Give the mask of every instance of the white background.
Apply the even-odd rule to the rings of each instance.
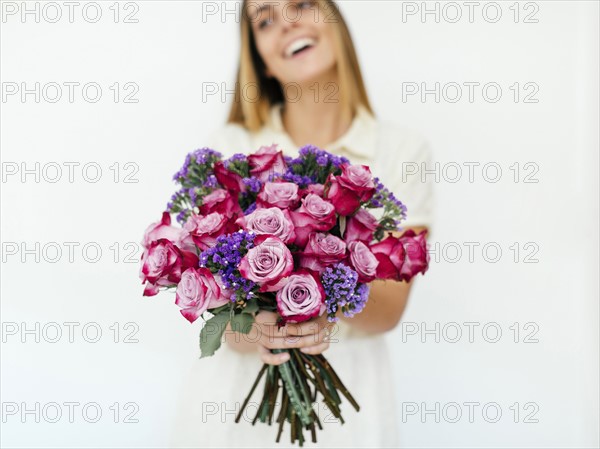
[[[446,259],[454,257],[457,244],[463,255],[454,264],[442,257],[416,285],[402,324],[389,335],[393,354],[399,412],[415,402],[420,409],[416,415],[400,414],[402,447],[598,447],[598,3],[548,1],[517,5],[521,15],[515,24],[513,2],[499,2],[503,17],[493,24],[493,9],[484,18],[481,1],[470,24],[466,4],[458,2],[463,18],[450,24],[456,12],[438,4],[445,17],[401,15],[408,2],[352,1],[341,5],[355,42],[370,96],[379,117],[418,129],[431,141],[439,165],[458,163],[464,170],[459,182],[448,182],[451,166],[436,186],[436,219],[432,244],[446,249]],[[4,412],[16,403],[18,414],[2,413],[2,446],[6,447],[166,447],[180,380],[197,354],[199,323],[188,325],[168,295],[145,299],[137,276],[139,251],[127,242],[139,242],[146,225],[158,218],[175,186],[170,180],[188,152],[203,145],[203,139],[225,120],[231,96],[202,98],[204,82],[233,87],[239,37],[235,14],[203,16],[202,2],[137,1],[136,23],[124,23],[124,15],[135,10],[121,2],[119,23],[114,23],[114,2],[100,2],[103,17],[91,24],[82,14],[83,1],[69,24],[67,6],[59,2],[64,17],[56,23],[5,13],[8,2],[3,2],[0,61],[3,90],[55,83],[63,85],[63,98],[54,104],[48,100],[56,94],[49,86],[37,104],[33,94],[5,96],[1,104],[1,141],[3,176],[1,201],[3,256],[1,283],[3,333],[1,394]],[[485,100],[477,87],[473,103],[468,101],[466,87],[458,103],[415,95],[402,99],[402,83],[424,83],[431,89],[435,83],[499,83],[503,95],[495,104]],[[65,405],[60,422],[50,423],[56,412],[48,408],[37,424],[35,414],[21,416],[21,408],[78,401],[73,423],[69,423]],[[103,415],[95,425],[82,418],[82,404],[98,402]],[[102,86],[102,96],[96,104],[83,99],[81,85],[92,82]],[[486,182],[480,168],[491,161],[503,169],[499,182]],[[503,252],[497,263],[485,261],[482,246],[495,241]],[[39,163],[39,183],[33,175],[7,175],[15,164],[32,169]],[[122,101],[127,81],[138,85],[137,104]],[[527,161],[537,164],[536,183],[523,183]],[[536,103],[524,103],[525,83],[537,84]],[[537,244],[536,263],[524,263],[526,242]],[[482,415],[483,404],[497,403],[503,414],[494,424],[494,410]],[[96,183],[83,179],[96,176],[93,167],[82,173],[85,163],[99,164],[103,173]],[[411,334],[413,323],[420,331],[440,326],[438,343],[433,334]],[[471,184],[464,162],[480,162]],[[65,82],[80,83],[71,104]],[[446,404],[460,403],[464,415],[454,424],[455,411]],[[460,324],[463,336],[453,344],[452,322]],[[465,242],[479,242],[471,264]],[[470,343],[465,322],[479,323]],[[479,403],[471,423],[465,402]],[[78,162],[71,184],[65,162]],[[64,335],[54,344],[55,330],[51,322],[59,323]],[[71,263],[65,242],[78,243]],[[77,323],[72,344],[65,321]],[[33,249],[38,241],[41,251],[23,255],[20,245]],[[98,343],[88,343],[97,327],[103,331]],[[126,183],[123,177],[132,170],[131,161],[140,169]],[[422,408],[436,408],[446,413],[421,415]],[[138,423],[124,423],[126,412],[134,412]],[[516,161],[521,168],[519,183],[510,167]],[[489,342],[498,326],[503,331],[498,343]],[[120,83],[120,100],[114,103],[114,82]],[[62,166],[62,178],[53,184],[56,165]],[[521,97],[515,103],[513,85],[519,82]],[[537,23],[525,23],[525,14],[533,12]],[[523,343],[534,328],[536,343]],[[138,343],[123,342],[133,330]],[[519,243],[518,263],[510,246]],[[56,245],[64,250],[53,264]],[[94,246],[103,252],[94,264]],[[521,330],[516,344],[513,323]],[[114,423],[114,402],[121,412]],[[538,423],[524,422],[531,412]],[[120,166],[119,178],[109,167]],[[514,402],[520,412],[515,424]],[[45,9],[48,19],[57,11]]]

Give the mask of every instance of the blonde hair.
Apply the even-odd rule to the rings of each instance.
[[[252,28],[246,7],[247,1],[243,0],[241,7],[241,15],[240,26],[241,36],[240,59],[235,86],[235,94],[227,122],[240,124],[250,131],[258,131],[268,120],[271,106],[284,101],[284,95],[280,83],[274,78],[267,76],[265,72],[266,67],[260,56],[256,47]],[[336,4],[331,0],[317,0],[317,5],[321,12],[331,8],[332,14],[327,17],[335,27],[334,38],[334,45],[337,57],[337,66],[339,82],[339,99],[342,109],[342,116],[348,119],[352,118],[358,106],[361,105],[374,116],[367,94],[360,69],[356,53],[349,30]],[[248,99],[245,93],[246,86],[257,86],[259,94],[257,98]]]

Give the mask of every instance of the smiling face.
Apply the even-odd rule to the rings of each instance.
[[[325,21],[326,13],[313,1],[292,1],[254,1],[248,3],[247,10],[255,40],[257,50],[266,67],[266,73],[284,84],[293,82],[303,84],[315,81],[321,78],[336,76],[336,57],[334,43],[334,25]]]

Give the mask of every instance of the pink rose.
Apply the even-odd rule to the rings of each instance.
[[[365,202],[369,200],[375,192],[375,187],[369,167],[364,165],[357,165],[341,164],[342,174],[338,176],[330,174],[327,181],[328,188],[325,198],[330,199],[339,214],[345,216],[350,215],[356,211],[360,206],[361,202]]]
[[[322,197],[324,193],[324,185],[319,183],[314,183],[316,184],[311,184],[306,187],[307,188],[302,190],[302,196],[305,196],[311,193],[319,196]]]
[[[150,245],[153,242],[160,239],[166,239],[176,244],[182,238],[183,230],[182,228],[171,226],[171,217],[169,212],[163,212],[161,221],[151,224],[146,230],[143,238],[142,245],[147,249]]]
[[[299,253],[299,266],[321,273],[329,265],[339,262],[346,258],[346,243],[339,238],[331,234],[325,233],[312,232],[309,236],[308,242],[303,252]]]
[[[360,197],[352,191],[341,186],[337,177],[331,174],[330,174],[327,181],[328,187],[326,193],[326,198],[330,200],[334,206],[337,213],[343,216],[351,215],[353,213],[360,207]]]
[[[279,181],[277,182],[266,182],[263,186],[257,197],[257,204],[261,207],[277,207],[284,209],[295,207],[299,200],[298,189],[298,185],[293,183]]]
[[[218,212],[214,212],[205,216],[192,214],[184,225],[184,228],[191,237],[193,241],[201,250],[205,250],[215,245],[216,240],[219,235],[235,231],[236,227],[228,217]]]
[[[332,203],[323,199],[315,194],[310,193],[301,200],[301,206],[296,210],[291,212],[291,217],[296,229],[296,244],[303,247],[307,244],[309,232],[316,231],[327,231],[333,228],[336,222],[335,208]]]
[[[269,181],[269,176],[273,174],[281,174],[285,173],[287,169],[287,165],[283,157],[282,151],[277,151],[277,144],[274,144],[268,147],[263,146],[255,153],[248,156],[250,171],[251,176],[257,177],[263,183]]]
[[[141,259],[140,276],[142,283],[146,283],[143,296],[153,296],[157,294],[160,286],[174,286],[180,281],[182,272],[188,268],[198,265],[198,257],[193,253],[181,250],[170,241],[166,239],[161,239],[152,242],[142,255]]]
[[[358,282],[367,283],[375,279],[376,275],[376,270],[379,263],[376,257],[362,241],[353,241],[348,244],[350,255],[349,259],[352,266],[358,274]]]
[[[287,209],[283,211],[277,207],[258,209],[246,216],[240,217],[235,223],[247,230],[251,230],[258,234],[269,234],[278,237],[287,244],[292,243],[295,239],[295,228]]]
[[[202,198],[202,204],[199,208],[201,215],[208,215],[213,212],[218,212],[228,217],[236,216],[241,213],[241,209],[237,200],[237,195],[235,199],[226,189],[217,189]]]
[[[246,190],[246,187],[242,181],[242,177],[238,174],[228,170],[225,166],[222,161],[219,161],[214,164],[213,169],[214,174],[219,184],[227,190],[235,195]]]
[[[370,246],[370,249],[377,259],[379,263],[377,267],[376,277],[379,279],[390,279],[398,281],[402,280],[400,273],[405,257],[404,247],[397,237],[390,235],[381,241]]]
[[[317,276],[305,270],[301,270],[284,279],[286,282],[276,294],[277,309],[284,322],[289,322],[296,323],[306,321],[314,317],[319,316],[324,313],[326,309],[325,302],[325,292]]]
[[[229,299],[224,297],[218,284],[215,278],[209,270],[205,268],[189,268],[181,274],[181,279],[177,286],[175,303],[182,309],[181,313],[191,324],[206,311],[212,309],[219,307],[228,303]]]
[[[373,240],[374,231],[377,229],[378,221],[371,213],[366,210],[361,208],[353,215],[348,218],[344,234],[344,238],[346,242],[358,240],[368,244]]]
[[[428,270],[429,256],[427,251],[425,238],[427,231],[423,231],[417,235],[412,230],[408,230],[399,238],[390,236],[378,243],[371,245],[370,249],[375,255],[379,263],[376,277],[382,279],[393,279],[399,281],[410,281],[417,273],[424,273]]]
[[[406,255],[400,274],[403,279],[408,281],[417,274],[420,273],[424,274],[427,271],[430,258],[427,250],[425,237],[428,232],[425,230],[416,235],[413,230],[408,230],[400,237],[399,241],[403,244]]]
[[[341,168],[342,170],[342,175],[337,178],[342,187],[349,189],[358,194],[361,202],[367,201],[372,197],[375,192],[375,185],[373,181],[371,172],[369,167],[365,165],[358,165],[342,164]]]
[[[249,250],[240,262],[238,269],[243,277],[252,281],[260,285],[260,291],[276,291],[279,287],[278,282],[283,278],[291,273],[293,269],[293,258],[290,251],[282,240],[277,237],[266,235],[259,235],[254,240],[255,246]]]

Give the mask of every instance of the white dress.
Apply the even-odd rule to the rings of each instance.
[[[251,425],[260,397],[260,384],[255,392],[249,406],[240,423],[234,423],[236,414],[249,391],[262,364],[257,354],[238,354],[224,344],[213,357],[195,360],[183,384],[177,407],[177,418],[172,430],[172,447],[290,447],[289,424],[285,425],[280,444],[274,443],[278,426],[259,423]],[[397,414],[390,361],[390,353],[384,335],[367,335],[340,320],[329,349],[324,354],[361,407],[359,413],[343,398],[341,408],[345,424],[341,425],[323,405],[316,410],[323,425],[323,431],[317,430],[317,445],[310,443],[310,434],[305,431],[306,447],[398,447]],[[365,108],[359,108],[348,131],[336,141],[323,149],[347,157],[351,162],[369,165],[372,171],[408,208],[408,217],[404,226],[431,225],[431,187],[429,183],[422,183],[420,175],[421,164],[429,165],[430,151],[428,143],[420,134],[408,129],[376,120]],[[283,128],[281,118],[281,104],[271,108],[270,122],[256,133],[250,133],[239,125],[229,124],[218,130],[202,145],[218,150],[226,157],[236,153],[251,153],[261,146],[277,143],[286,155],[294,156],[298,149]],[[402,179],[403,168],[408,167],[411,174],[417,166],[419,173]],[[200,354],[189,354],[196,358]]]

